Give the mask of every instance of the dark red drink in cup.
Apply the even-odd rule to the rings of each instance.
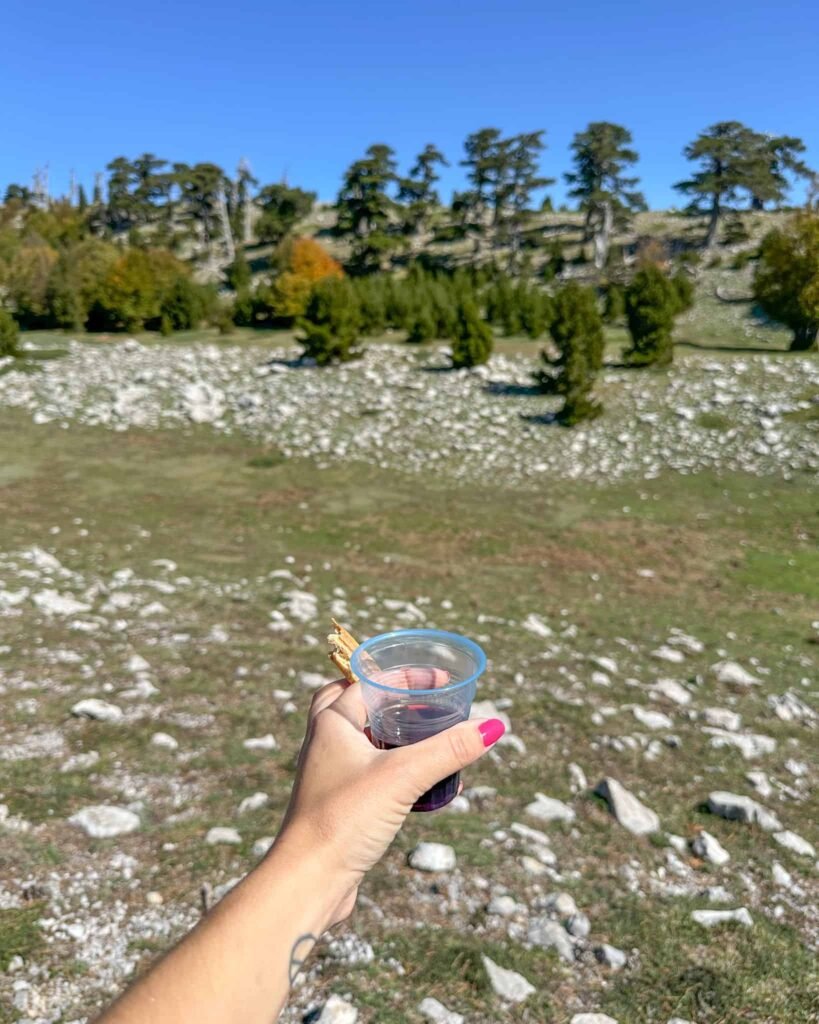
[[[367,708],[372,742],[382,750],[413,744],[468,719],[478,680],[486,667],[486,658],[480,647],[468,638],[446,631],[417,629],[396,631],[371,638],[356,649],[351,658],[352,671],[361,682],[363,695]],[[413,807],[415,811],[435,810],[448,804],[458,792],[459,772],[439,782],[420,797]]]

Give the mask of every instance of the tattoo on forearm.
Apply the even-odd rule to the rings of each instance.
[[[288,972],[289,984],[292,986],[295,980],[307,958],[312,948],[318,940],[316,936],[311,933],[305,933],[297,938],[291,950]]]

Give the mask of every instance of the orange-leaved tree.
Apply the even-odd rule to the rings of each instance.
[[[280,318],[295,318],[304,315],[312,288],[318,281],[330,278],[342,278],[344,274],[340,264],[315,240],[308,238],[297,238],[285,242],[278,255],[278,262],[281,269],[272,286],[273,299],[272,303],[276,316]]]

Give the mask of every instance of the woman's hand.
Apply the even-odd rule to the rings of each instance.
[[[314,696],[291,801],[279,836],[266,857],[173,949],[111,1006],[97,1024],[179,1024],[182,1020],[204,1024],[269,1024],[277,1015],[308,954],[323,931],[351,912],[359,881],[384,853],[416,799],[435,783],[473,762],[503,734],[503,724],[495,719],[465,722],[412,746],[382,751],[373,747],[363,729],[366,717],[359,686],[336,682],[322,688]]]
[[[387,750],[375,749],[365,731],[366,713],[359,684],[349,684],[342,680],[323,686],[313,697],[307,732],[298,763],[297,778],[277,845],[287,846],[293,843],[322,857],[329,877],[337,878],[344,894],[329,924],[345,918],[354,905],[357,886],[364,874],[378,861],[389,846],[416,800],[437,782],[477,760],[505,731],[500,719],[469,720],[413,745]],[[434,670],[412,670],[425,673],[425,679],[412,679],[413,689],[435,686]]]

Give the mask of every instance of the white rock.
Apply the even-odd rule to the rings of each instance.
[[[730,860],[730,855],[713,835],[703,829],[692,841],[691,845],[692,851],[695,855],[718,866],[722,866]]]
[[[793,888],[794,883],[791,875],[780,863],[775,861],[772,866],[772,876],[775,884],[780,887],[788,889]]]
[[[616,971],[621,969],[626,965],[627,957],[624,952],[613,946],[604,943],[594,949],[595,956],[598,961]]]
[[[315,1024],[356,1024],[358,1017],[358,1010],[350,1003],[333,993],[327,1000]]]
[[[814,846],[802,837],[795,833],[789,830],[782,830],[774,833],[773,837],[777,843],[784,847],[801,856],[816,857],[816,851]]]
[[[152,735],[150,742],[152,746],[169,750],[174,750],[178,749],[179,743],[172,735],[164,732],[157,732]]]
[[[691,693],[681,684],[675,680],[668,678],[661,678],[649,688],[649,693],[654,699],[663,698],[667,699],[679,705],[684,706],[688,705],[692,699]]]
[[[744,687],[759,685],[760,680],[754,676],[737,663],[729,660],[724,660],[711,665],[711,670],[719,683]]]
[[[150,891],[146,893],[146,902],[152,906],[161,906],[164,902],[164,898],[160,892],[154,891]]]
[[[547,822],[557,821],[572,822],[576,816],[574,811],[569,805],[558,799],[549,797],[541,793],[536,793],[534,801],[527,805],[525,812],[536,819]]]
[[[513,1003],[521,1003],[536,991],[535,987],[522,975],[512,970],[501,967],[484,954],[482,960],[493,991],[501,998]]]
[[[587,915],[581,911],[578,911],[571,915],[566,922],[565,926],[570,935],[578,939],[584,939],[588,937],[591,929],[591,923]]]
[[[751,784],[758,794],[764,798],[770,797],[773,793],[773,789],[766,773],[761,771],[751,771],[746,773],[745,778]]]
[[[269,836],[264,836],[255,841],[252,847],[252,854],[256,857],[263,857],[269,850],[272,846],[275,840],[275,837]]]
[[[269,795],[263,792],[257,792],[241,800],[238,809],[240,815],[258,810],[266,806],[269,802]]]
[[[60,767],[60,773],[67,773],[73,771],[85,770],[97,764],[100,758],[99,752],[95,750],[71,755]]]
[[[118,722],[122,720],[124,713],[119,706],[97,698],[88,698],[79,701],[71,707],[71,712],[74,716],[87,718],[107,722]]]
[[[797,695],[790,690],[781,695],[769,695],[766,701],[779,719],[786,722],[797,721],[814,721],[817,717],[816,712]]]
[[[579,1013],[572,1016],[569,1024],[618,1024],[617,1020],[604,1013]]]
[[[663,645],[650,653],[653,658],[674,664],[682,664],[685,660],[685,656],[683,652],[676,648]]]
[[[39,610],[49,615],[56,615],[69,616],[90,610],[91,605],[80,601],[69,595],[62,595],[51,588],[32,594],[32,600]]]
[[[456,865],[456,857],[454,849],[450,846],[444,844],[432,842],[421,842],[411,852],[408,859],[409,865],[417,870],[433,872],[445,872],[453,870]]]
[[[236,829],[229,827],[224,827],[216,826],[209,829],[205,837],[205,842],[210,845],[217,845],[222,844],[233,845],[237,845],[241,843],[241,837]]]
[[[698,639],[678,629],[672,629],[671,634],[667,642],[669,645],[681,647],[690,652],[696,654],[702,653],[705,648],[704,643]]]
[[[645,709],[639,706],[636,706],[631,710],[636,720],[646,727],[653,730],[673,728],[673,722],[671,718],[662,713]]]
[[[747,908],[741,907],[734,910],[694,910],[691,915],[693,921],[708,928],[725,923],[736,922],[750,928],[754,922]]]
[[[657,814],[642,803],[615,779],[606,776],[595,788],[595,793],[601,796],[606,800],[613,815],[622,826],[635,835],[643,835],[659,831],[660,823]]]
[[[781,824],[775,814],[769,811],[753,799],[749,797],[724,791],[715,791],[709,794],[707,804],[710,812],[722,818],[757,824],[765,830],[770,831],[781,829]]]
[[[550,893],[546,899],[545,904],[546,909],[562,918],[566,918],[579,912],[574,898],[569,893],[563,892]]]
[[[277,749],[277,743],[272,734],[269,733],[264,736],[256,738],[249,738],[243,741],[243,746],[249,750],[259,750],[268,751]]]
[[[729,709],[717,707],[710,707],[703,710],[703,715],[704,719],[708,725],[714,727],[732,732],[736,732],[741,726],[741,715]]]
[[[302,686],[309,689],[317,689],[328,684],[332,680],[320,673],[303,671],[299,673],[299,681]]]
[[[595,656],[591,659],[605,672],[613,675],[618,673],[618,666],[615,660],[606,656]]]
[[[581,766],[574,762],[570,762],[568,768],[570,779],[570,787],[573,793],[576,794],[583,792],[588,788],[588,783],[587,778]]]
[[[556,921],[548,917],[539,917],[530,922],[527,933],[528,941],[532,944],[545,949],[554,948],[560,957],[567,962],[574,962],[574,947],[569,936],[563,927]]]
[[[704,727],[702,731],[711,736],[710,745],[716,749],[728,746],[737,748],[747,760],[773,753],[776,749],[777,744],[774,738],[759,734],[735,733],[712,727]]]
[[[487,906],[487,913],[497,915],[503,917],[510,917],[514,915],[517,909],[517,904],[513,897],[506,895],[494,895]]]
[[[599,671],[593,671],[591,674],[591,683],[594,685],[604,687],[608,687],[612,684],[610,678],[605,672]]]
[[[530,613],[521,624],[523,628],[537,636],[543,638],[547,638],[553,636],[553,631],[544,621],[541,617],[534,613]]]
[[[463,1024],[465,1018],[460,1014],[449,1010],[441,1003],[436,999],[432,997],[427,997],[418,1004],[417,1010],[419,1014],[434,1024]]]
[[[694,1024],[696,1023],[689,1020],[677,1017],[675,1017],[668,1020],[667,1024]]]
[[[133,674],[148,672],[150,671],[150,665],[145,658],[136,653],[131,655],[127,663],[127,670]]]
[[[140,827],[140,817],[132,811],[122,807],[111,805],[92,805],[78,811],[68,819],[70,823],[80,828],[93,838],[109,838],[133,832]]]

